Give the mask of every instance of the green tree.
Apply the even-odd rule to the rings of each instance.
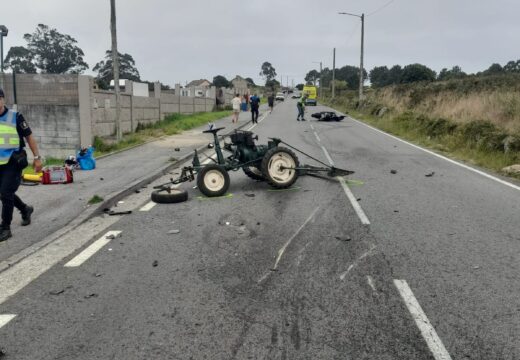
[[[297,84],[296,86],[296,90],[297,89],[300,91],[302,91],[304,86],[304,84]]]
[[[24,38],[27,42],[27,51],[31,54],[32,64],[43,73],[52,73],[56,74],[69,73],[73,73],[78,74],[89,68],[87,63],[83,59],[84,54],[81,48],[76,45],[77,41],[71,36],[59,33],[57,30],[43,24],[39,24],[33,34],[25,34]]]
[[[319,85],[321,85],[325,88],[330,87],[330,84],[332,80],[332,70],[327,67],[323,68],[321,76],[321,80],[320,80],[322,84]]]
[[[388,85],[393,84],[399,84],[401,81],[402,74],[403,70],[400,65],[395,65],[391,68],[390,68],[388,76]]]
[[[24,47],[20,46],[15,47],[11,47],[6,57],[4,66],[8,69],[12,69],[16,73],[36,73],[37,69],[33,63],[32,53]]]
[[[409,83],[421,81],[434,81],[436,78],[436,72],[424,65],[415,63],[417,64],[411,64],[404,67],[402,72],[401,79],[401,83]]]
[[[345,90],[348,88],[348,85],[346,81],[342,80],[334,80],[335,88],[336,91],[340,91]],[[359,81],[358,82],[359,84]]]
[[[359,68],[354,66],[347,65],[338,69],[336,72],[336,79],[346,81],[349,89],[354,90],[359,89]],[[367,73],[365,69],[363,69],[363,79],[367,79]]]
[[[265,88],[268,88],[272,90],[270,91],[274,91],[280,87],[280,81],[279,83],[276,79],[266,80]]]
[[[388,66],[378,66],[380,67],[375,67],[370,71],[369,76],[372,86],[376,88],[383,87],[390,84],[390,70],[386,67]]]
[[[313,69],[307,73],[304,79],[308,85],[309,84],[316,85],[316,81],[318,80],[320,76],[319,72]]]
[[[488,69],[484,71],[484,75],[492,75],[501,74],[505,71],[504,70],[500,64],[496,63],[493,63]]]
[[[437,80],[442,81],[454,79],[458,79],[466,77],[468,75],[464,72],[463,72],[460,66],[455,66],[450,70],[446,69],[448,68],[443,68],[440,72],[437,78]]]
[[[516,60],[518,61],[510,61],[503,67],[503,71],[507,73],[520,73],[520,60]]]
[[[253,79],[249,77],[245,79],[250,86],[256,86],[256,85],[253,80]]]
[[[218,75],[213,78],[213,85],[218,88],[229,88],[231,85],[230,81],[228,81],[225,77],[221,75]]]
[[[94,66],[93,71],[98,73],[96,79],[98,83],[101,88],[108,88],[110,81],[114,79],[113,65],[112,56],[112,50],[107,50],[105,54],[105,59],[100,61]],[[122,54],[118,52],[119,60],[119,79],[125,79],[135,81],[141,81],[139,73],[135,66],[135,62],[132,56],[128,54]]]
[[[266,79],[266,85],[267,87],[267,82],[276,78],[277,74],[275,69],[272,65],[272,64],[266,61],[262,64],[261,69],[261,73],[260,71],[259,75]]]

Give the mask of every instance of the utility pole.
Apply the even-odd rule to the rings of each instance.
[[[361,48],[360,61],[359,92],[359,102],[361,105],[363,98],[363,65],[364,43],[364,12],[360,15],[343,12],[339,12],[338,14],[353,16],[358,17],[361,19]]]
[[[333,63],[332,80],[332,97],[334,100],[335,96],[335,62],[336,50],[337,49],[333,48]]]
[[[320,84],[319,93],[319,97],[322,98],[322,86],[323,88],[322,83],[322,63],[320,60],[320,79],[319,86]]]
[[[7,36],[8,34],[8,30],[6,26],[2,25],[0,25],[0,72],[3,73],[4,71],[4,62],[3,47],[3,38]]]
[[[111,10],[111,21],[110,28],[111,26],[112,49],[113,72],[114,74],[114,88],[116,99],[116,117],[115,121],[117,141],[120,141],[122,138],[122,134],[120,118],[121,109],[120,98],[119,75],[119,61],[117,45],[116,18],[115,0],[110,0]]]

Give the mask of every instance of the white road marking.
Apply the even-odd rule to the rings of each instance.
[[[347,185],[345,180],[341,177],[337,177],[338,180],[342,186],[347,197],[351,203],[354,209],[361,221],[364,225],[370,225],[370,222],[368,218]]]
[[[70,261],[63,266],[68,267],[77,267],[81,265],[112,240],[111,237],[117,237],[122,231],[109,231],[103,236],[99,239],[93,243]]]
[[[373,278],[369,275],[367,275],[367,280],[368,284],[373,290],[375,292],[377,291],[375,285]]]
[[[257,124],[253,124],[252,126],[247,129],[247,131],[250,131],[255,127],[267,117],[267,113],[263,113],[265,114],[260,118],[262,119],[259,119]]]
[[[153,201],[148,202],[145,206],[144,204],[143,208],[142,206],[139,211],[149,211],[157,204]]]
[[[373,127],[355,119],[349,117],[350,119],[376,131],[392,138],[415,148],[423,151],[431,155],[435,156],[451,163],[490,179],[517,190],[520,190],[520,186],[513,184],[479,170],[458,162],[439,154],[416,145],[392,135]]]
[[[324,146],[321,145],[321,147],[326,156],[328,161],[331,166],[335,166],[334,163],[327,150]]]
[[[112,215],[106,218],[100,217],[94,218],[82,224],[73,231],[67,233],[48,244],[40,250],[28,256],[19,262],[0,273],[0,304],[3,303],[63,259],[76,251],[98,234],[110,226],[111,226],[121,219]]]
[[[311,129],[314,130],[316,129],[314,127],[311,123],[310,125]]]
[[[0,315],[0,328],[2,328],[4,326],[16,317],[16,315],[8,314],[4,315]]]
[[[317,207],[306,220],[298,229],[287,241],[279,251],[274,265],[269,272],[268,272],[261,277],[258,281],[258,283],[260,283],[266,279],[272,272],[272,271],[277,269],[279,262],[281,259],[285,251],[290,244],[293,240],[302,230],[308,223],[312,220],[319,209],[319,207]]]
[[[314,131],[314,134],[318,142],[321,142],[321,139],[320,139],[318,134]]]
[[[400,280],[394,279],[394,283],[406,305],[428,346],[433,355],[436,360],[451,360],[451,357],[430,322],[414,295],[412,291],[405,280]]]
[[[376,246],[374,245],[372,245],[370,249],[360,256],[354,263],[349,266],[347,270],[340,275],[340,280],[344,280],[346,276],[353,268],[359,264],[359,262],[371,254],[374,249],[375,251]]]

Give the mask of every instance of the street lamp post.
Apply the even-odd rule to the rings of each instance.
[[[0,72],[2,73],[4,72],[3,59],[4,61],[3,50],[3,38],[7,36],[8,34],[8,30],[6,26],[2,25],[0,25]]]
[[[363,66],[364,44],[364,13],[360,15],[343,12],[339,12],[338,14],[353,16],[358,17],[361,19],[361,27],[362,25],[361,34],[361,44],[360,65],[360,72],[359,79],[360,77],[359,90],[359,101],[361,105],[361,103],[363,99]]]
[[[319,96],[321,99],[322,95],[322,63],[321,61],[317,62],[319,61],[315,61],[312,63],[319,63],[320,65],[320,75],[319,86],[320,84],[319,91]]]

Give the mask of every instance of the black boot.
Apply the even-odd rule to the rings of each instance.
[[[0,229],[0,242],[2,242],[8,239],[8,238],[12,237],[12,234],[9,227],[4,227],[3,225]]]
[[[32,206],[28,205],[27,205],[25,210],[22,213],[22,220],[21,224],[22,226],[26,226],[30,224],[31,222],[31,214],[33,213],[34,209]]]

